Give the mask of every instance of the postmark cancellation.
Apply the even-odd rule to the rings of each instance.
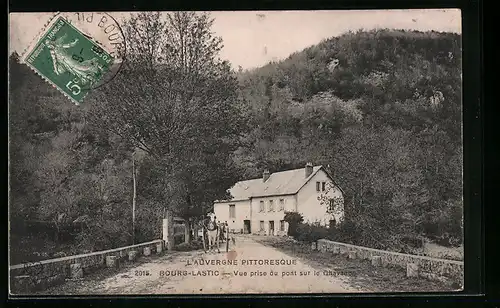
[[[75,17],[59,14],[54,17],[43,33],[27,51],[24,58],[25,63],[39,75],[76,104],[80,104],[91,90],[112,79],[113,75],[111,68],[115,65],[121,63],[122,55],[118,50],[122,50],[124,43],[123,35],[116,24],[105,24],[112,17],[102,16],[96,23],[96,28],[85,24],[93,24],[94,18],[93,12],[86,16],[82,14]],[[85,32],[80,29],[85,29]]]

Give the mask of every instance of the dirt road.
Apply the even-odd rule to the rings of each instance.
[[[221,253],[187,252],[172,252],[155,259],[127,269],[101,280],[69,281],[65,285],[51,289],[49,294],[158,294],[213,294],[232,293],[236,294],[263,293],[344,293],[364,291],[349,286],[345,278],[334,272],[319,271],[306,264],[299,259],[293,258],[278,250],[256,242],[249,237],[237,236],[236,245],[232,245],[230,253],[226,253],[224,248]]]

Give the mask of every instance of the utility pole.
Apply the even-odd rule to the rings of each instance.
[[[134,155],[132,155],[133,169],[133,194],[132,213],[132,219],[133,233],[132,231],[133,239],[133,244],[135,244],[135,218],[136,198],[136,178],[135,163],[135,159]]]

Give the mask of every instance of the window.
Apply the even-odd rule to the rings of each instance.
[[[333,219],[329,221],[329,228],[334,228],[336,224],[336,223],[335,219]]]
[[[269,212],[274,211],[274,205],[273,200],[269,200],[269,208],[268,210]]]
[[[285,231],[285,221],[284,220],[280,220],[280,231]]]
[[[326,182],[322,182],[322,191],[324,192],[326,189]]]
[[[284,199],[280,199],[279,202],[279,210],[282,211],[284,210],[285,206],[285,201]]]
[[[328,210],[330,211],[334,211],[335,207],[335,201],[334,199],[330,199],[329,202]]]
[[[264,231],[265,230],[264,227],[265,229],[264,222],[265,221],[260,221],[260,231]]]
[[[234,219],[236,215],[235,214],[235,205],[229,205],[229,218],[233,218]]]
[[[320,190],[320,182],[316,182],[316,191],[319,192]]]
[[[260,212],[264,212],[265,210],[264,205],[264,201],[260,201],[260,206],[259,210]]]

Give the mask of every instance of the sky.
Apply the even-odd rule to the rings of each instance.
[[[461,14],[459,9],[435,9],[431,10],[407,10],[335,11],[262,11],[210,12],[215,21],[212,30],[218,36],[222,36],[224,47],[220,54],[221,58],[229,61],[236,69],[239,65],[244,69],[248,69],[262,66],[273,60],[277,61],[286,58],[292,53],[318,43],[324,39],[340,35],[350,30],[355,31],[360,29],[369,30],[379,28],[401,29],[425,31],[430,30],[461,33]],[[9,18],[9,52],[16,51],[20,53],[30,43],[53,13],[10,13]],[[130,14],[123,12],[118,13],[114,12],[110,15],[115,15],[121,19],[125,18]]]

